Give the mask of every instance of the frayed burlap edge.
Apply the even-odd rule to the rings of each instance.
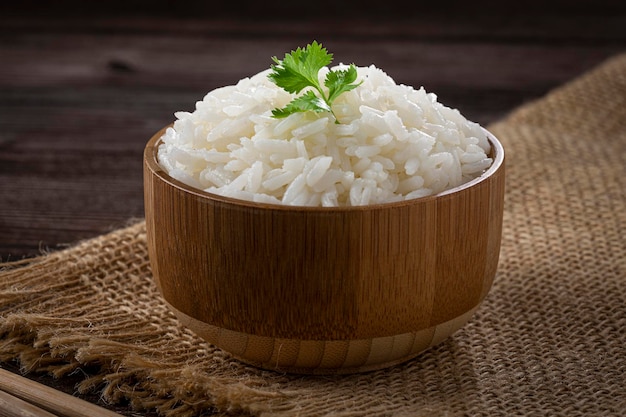
[[[216,364],[232,361],[228,356],[181,327],[159,298],[156,288],[152,285],[145,241],[145,222],[139,221],[122,229],[81,243],[73,247],[36,258],[4,264],[0,276],[0,306],[4,319],[0,325],[0,361],[18,360],[23,372],[47,372],[59,378],[84,368],[97,370],[93,376],[84,379],[77,387],[79,394],[100,389],[103,400],[112,404],[128,401],[136,411],[156,409],[161,415],[192,416],[203,410],[212,415],[242,411],[256,413],[274,407],[271,401],[284,395],[254,390],[255,381],[241,381],[238,374],[209,376],[201,369],[204,361],[197,358],[209,357]],[[255,406],[257,397],[269,402],[267,406]],[[251,405],[239,404],[237,397],[245,398]],[[173,367],[167,356],[174,358]],[[265,384],[261,378],[256,384]]]

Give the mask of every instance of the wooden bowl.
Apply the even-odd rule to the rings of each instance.
[[[209,342],[247,363],[266,369],[305,374],[351,373],[378,369],[405,361],[444,340],[469,320],[489,291],[496,273],[500,250],[504,191],[504,150],[496,138],[488,132],[494,162],[484,175],[461,186],[438,195],[402,202],[360,207],[326,208],[262,204],[228,198],[194,189],[170,177],[157,163],[157,148],[163,129],[147,143],[144,154],[145,209],[150,262],[158,289],[181,323]]]

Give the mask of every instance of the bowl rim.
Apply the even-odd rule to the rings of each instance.
[[[452,196],[487,180],[500,170],[504,163],[505,153],[503,145],[495,135],[485,128],[480,126],[487,138],[491,146],[491,152],[494,156],[490,167],[479,176],[462,184],[433,195],[392,202],[355,206],[335,206],[331,207],[317,206],[303,206],[258,202],[215,194],[189,185],[172,177],[162,168],[157,159],[158,148],[165,131],[174,124],[169,124],[153,135],[144,148],[143,159],[152,173],[168,184],[184,192],[200,198],[210,200],[224,204],[250,208],[293,212],[297,211],[308,212],[314,211],[331,212],[367,211],[402,207],[419,203],[424,203],[444,197]]]

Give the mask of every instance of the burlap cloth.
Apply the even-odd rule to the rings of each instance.
[[[384,370],[357,375],[316,377],[284,375],[243,365],[181,327],[162,301],[152,281],[147,255],[144,223],[140,220],[122,229],[34,259],[5,265],[0,275],[0,361],[19,360],[25,372],[51,372],[60,377],[80,368],[96,372],[77,387],[82,391],[100,390],[104,399],[113,403],[129,399],[136,410],[155,408],[164,416],[218,415],[234,414],[273,416],[626,416],[626,54],[614,57],[588,73],[513,112],[488,128],[502,140],[508,158],[503,239],[500,264],[493,288],[473,319],[453,336],[409,362]]]

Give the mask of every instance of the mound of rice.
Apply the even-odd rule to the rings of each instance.
[[[175,112],[177,120],[164,134],[158,150],[158,162],[170,176],[190,186],[212,193],[256,202],[303,206],[357,206],[393,202],[436,194],[464,183],[482,174],[493,162],[488,156],[490,146],[484,132],[478,124],[468,120],[456,110],[442,105],[434,94],[394,82],[384,71],[372,65],[368,67],[357,67],[358,79],[363,81],[362,85],[339,96],[332,105],[340,124],[328,113],[295,113],[284,119],[272,118],[271,109],[283,107],[295,97],[268,80],[269,69],[231,85],[211,91],[196,106],[195,112]],[[323,68],[318,76],[323,80],[329,68]]]

